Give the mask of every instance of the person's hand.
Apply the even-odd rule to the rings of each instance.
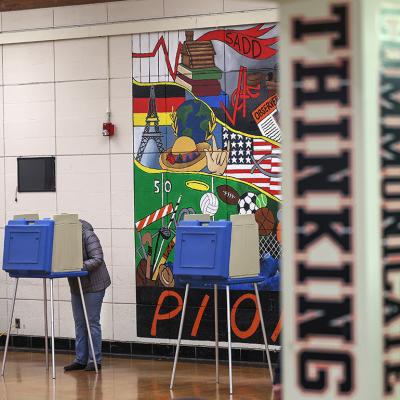
[[[228,161],[230,152],[230,143],[228,140],[227,150],[218,149],[214,135],[212,137],[212,149],[210,150],[205,149],[207,160],[207,166],[210,172],[218,175],[222,175],[225,171],[227,166]]]

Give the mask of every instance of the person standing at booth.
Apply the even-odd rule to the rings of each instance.
[[[278,355],[277,362],[274,373],[273,390],[274,400],[283,400],[282,390],[281,379],[281,354],[279,353]]]
[[[100,319],[101,310],[106,288],[112,283],[105,263],[101,244],[91,224],[83,220],[79,220],[82,224],[83,269],[89,273],[88,276],[82,277],[81,279],[84,296],[97,364],[99,369],[101,369],[101,359],[102,339]],[[81,370],[90,371],[94,371],[95,367],[90,350],[88,335],[77,278],[69,278],[73,314],[75,325],[75,336],[76,334],[75,349],[76,353],[74,361],[70,364],[64,367],[65,371]]]

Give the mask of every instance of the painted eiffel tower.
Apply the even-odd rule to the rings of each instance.
[[[149,141],[152,139],[154,140],[157,146],[158,150],[160,154],[165,151],[164,147],[161,140],[163,135],[159,128],[159,118],[157,113],[156,104],[155,90],[154,86],[150,86],[150,91],[149,106],[146,119],[146,123],[145,127],[137,154],[136,159],[140,162],[143,155],[147,146]]]

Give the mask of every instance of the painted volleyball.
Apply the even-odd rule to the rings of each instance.
[[[219,203],[218,199],[216,195],[212,193],[206,193],[201,197],[200,204],[200,208],[203,214],[208,214],[212,216],[216,214],[218,210],[219,204]]]

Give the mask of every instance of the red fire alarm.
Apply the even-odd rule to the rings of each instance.
[[[107,123],[103,123],[103,129],[102,134],[103,132],[103,136],[113,136],[115,132],[115,126],[114,124],[110,122],[105,122]]]

